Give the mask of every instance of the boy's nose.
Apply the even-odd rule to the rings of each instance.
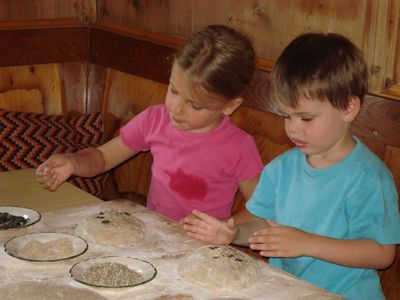
[[[290,133],[297,133],[299,130],[299,125],[298,123],[294,121],[291,121],[286,123],[286,128],[289,134]]]

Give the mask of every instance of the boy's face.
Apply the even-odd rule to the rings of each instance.
[[[205,133],[210,132],[219,126],[225,114],[229,114],[227,108],[230,105],[214,100],[215,101],[209,99],[213,96],[208,97],[205,95],[196,95],[193,91],[190,79],[187,73],[174,64],[171,74],[169,86],[165,102],[165,105],[169,113],[170,119],[172,124],[175,129],[189,131],[197,133]]]
[[[278,102],[279,113],[284,117],[285,131],[290,139],[307,157],[310,164],[315,167],[326,167],[343,159],[353,148],[355,144],[352,138],[350,130],[350,124],[358,113],[351,110],[355,107],[351,104],[348,110],[340,110],[334,107],[327,101],[300,100],[298,107],[294,108]]]

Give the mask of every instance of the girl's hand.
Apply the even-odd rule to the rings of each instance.
[[[36,171],[37,181],[42,187],[51,191],[55,191],[58,187],[72,175],[74,170],[74,166],[73,162],[69,159],[68,155],[62,154],[52,156],[38,167]]]
[[[270,227],[257,231],[249,240],[251,249],[260,251],[260,255],[267,257],[298,257],[307,255],[308,250],[312,245],[311,239],[312,239],[311,234],[305,232],[295,228],[278,224],[268,220]]]
[[[183,229],[186,231],[187,235],[195,239],[203,241],[212,244],[221,245],[230,244],[233,240],[237,234],[237,230],[234,219],[232,217],[227,221],[222,221],[215,218],[199,211],[193,210],[192,214],[187,216],[181,220],[181,224],[183,224]]]

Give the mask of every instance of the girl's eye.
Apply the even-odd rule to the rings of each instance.
[[[195,110],[200,110],[203,108],[197,105],[192,103],[192,108]]]
[[[170,87],[170,89],[171,93],[177,95],[178,94],[177,90],[176,90],[172,87]]]

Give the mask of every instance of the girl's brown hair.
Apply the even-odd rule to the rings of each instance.
[[[194,88],[204,89],[206,92],[214,94],[221,97],[225,100],[231,100],[240,96],[251,81],[255,68],[255,53],[251,42],[247,37],[231,28],[223,25],[210,25],[191,35],[179,49],[176,55],[175,61],[179,67],[189,75]]]
[[[324,101],[328,101],[335,107],[343,110],[347,108],[351,97],[356,96],[362,101],[367,91],[368,81],[368,74],[367,67],[361,52],[353,43],[346,38],[338,34],[330,33],[325,34],[321,33],[306,33],[295,38],[284,50],[278,59],[271,74],[270,81],[270,95],[273,102],[279,101],[292,107],[296,107],[301,99]]]

